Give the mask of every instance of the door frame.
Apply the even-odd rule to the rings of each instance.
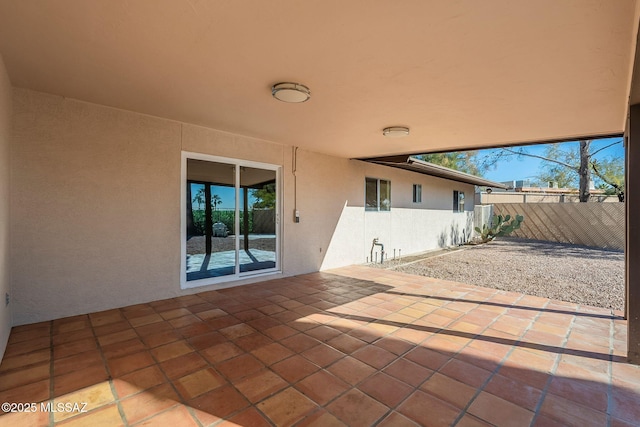
[[[181,289],[188,289],[219,284],[229,284],[229,282],[250,278],[281,273],[281,239],[282,227],[281,222],[282,192],[281,173],[282,167],[278,165],[192,152],[181,151],[181,175],[180,208],[181,219],[180,224],[181,247],[180,256],[180,283]],[[235,273],[230,275],[187,281],[186,264],[186,235],[187,220],[186,216],[187,180],[187,159],[198,160],[229,164],[235,167],[235,219],[236,223],[235,246],[236,256]],[[275,248],[276,254],[274,268],[244,272],[240,272],[239,263],[239,249],[240,239],[239,233],[240,189],[240,172],[242,167],[248,167],[275,171],[276,178],[276,190],[275,225],[276,243]]]

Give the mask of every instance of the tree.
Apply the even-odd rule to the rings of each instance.
[[[564,165],[551,162],[545,162],[540,173],[537,177],[538,180],[543,183],[555,182],[561,188],[569,188],[574,186],[576,176],[572,168],[569,168]],[[547,147],[544,158],[555,159],[564,158],[568,164],[576,164],[578,160],[577,152],[573,151],[563,151],[560,144],[553,144]]]
[[[193,199],[197,204],[198,202],[198,210],[202,210],[202,206],[205,202],[205,188],[203,187],[204,188],[200,188],[196,194]]]
[[[480,176],[495,165],[496,161],[487,156],[480,156],[477,150],[471,151],[424,154],[416,156],[415,157],[427,162],[432,163],[463,172]]]
[[[257,200],[253,203],[253,207],[258,209],[275,208],[276,200],[276,183],[270,183],[265,185],[260,189],[255,189],[251,190],[251,195]]]
[[[214,214],[213,214],[215,217],[215,213],[218,203],[219,205],[222,201],[220,196],[216,194],[213,194],[211,199],[211,203],[213,207]]]
[[[591,141],[589,140],[581,140],[579,143],[580,156],[579,154],[580,162],[578,167],[579,181],[579,198],[580,202],[588,202],[590,197],[591,177],[591,172],[590,161],[592,156],[589,152]]]
[[[625,171],[623,159],[617,158],[611,158],[598,161],[593,160],[592,165],[594,171],[602,181],[602,183],[598,185],[598,188],[604,189],[606,194],[612,195],[614,194],[618,196],[620,202],[624,202],[624,179]]]
[[[504,156],[512,155],[536,158],[544,161],[543,171],[539,178],[545,181],[557,181],[560,186],[570,187],[577,179],[578,183],[580,202],[587,202],[590,197],[590,186],[592,178],[592,174],[606,186],[609,186],[611,192],[617,195],[620,201],[624,201],[624,170],[623,159],[613,158],[602,160],[596,160],[595,155],[608,148],[622,142],[622,139],[595,150],[591,150],[591,140],[580,140],[576,150],[565,151],[559,144],[553,144],[548,147],[544,155],[537,155],[527,152],[525,148],[512,149],[504,147],[494,158],[494,162]]]

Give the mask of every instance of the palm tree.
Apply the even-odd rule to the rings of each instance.
[[[222,201],[220,196],[216,194],[214,194],[213,196],[212,194],[211,204],[212,202],[214,213],[214,217],[217,205],[221,203]]]
[[[204,203],[205,197],[205,190],[204,188],[200,188],[194,197],[194,200],[197,204],[198,202],[198,210],[202,210],[202,204]]]

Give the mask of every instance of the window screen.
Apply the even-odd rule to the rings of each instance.
[[[389,211],[391,207],[391,185],[390,181],[377,179],[378,178],[365,178],[365,210],[370,211]]]
[[[456,212],[464,212],[465,208],[464,207],[464,199],[465,197],[464,192],[454,191],[453,192],[453,211]]]
[[[378,180],[371,178],[366,178],[365,183],[365,210],[378,210]]]
[[[420,184],[413,184],[413,203],[421,203],[422,201],[422,188]]]

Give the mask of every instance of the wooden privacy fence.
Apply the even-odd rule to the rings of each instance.
[[[275,209],[253,209],[253,226],[252,233],[259,234],[275,234]]]
[[[617,250],[624,250],[625,242],[625,203],[502,203],[494,205],[494,213],[503,216],[507,214],[514,216],[519,213],[525,217],[520,229],[514,232],[512,236],[538,240],[560,242]]]

